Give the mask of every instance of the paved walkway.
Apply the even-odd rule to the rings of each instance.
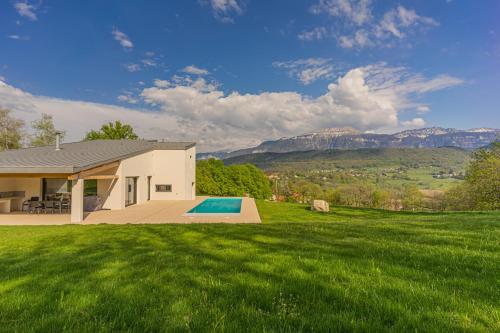
[[[207,216],[186,216],[185,213],[208,197],[197,197],[196,200],[162,201],[150,201],[143,204],[130,206],[122,210],[103,210],[87,214],[82,225],[103,223],[110,224],[150,224],[173,223],[260,223],[261,221],[254,199],[248,198],[243,198],[241,213],[233,215]],[[13,213],[9,214],[0,214],[0,225],[57,225],[70,224],[70,218],[69,214],[32,214]]]

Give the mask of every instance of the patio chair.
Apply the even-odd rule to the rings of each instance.
[[[30,206],[32,202],[35,202],[39,200],[39,197],[31,197],[30,199],[23,201],[21,209],[22,213],[23,212],[25,211],[30,212]]]
[[[43,203],[42,203],[38,201],[31,201],[30,199],[29,204],[29,213],[38,213],[42,212],[43,208]]]
[[[29,212],[30,204],[31,201],[30,200],[26,200],[24,201],[23,201],[21,209],[22,212],[26,211]]]
[[[66,199],[62,199],[60,203],[61,206],[60,211],[65,210],[69,213],[71,209],[71,204],[70,200]]]
[[[53,215],[54,211],[54,201],[50,200],[49,201],[45,201],[42,208],[44,213],[46,213],[51,212]]]
[[[54,200],[53,205],[54,212],[55,211],[59,211],[57,212],[62,213],[62,204],[61,206],[62,200],[60,199],[56,199],[58,200]]]

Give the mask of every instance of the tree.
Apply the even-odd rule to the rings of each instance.
[[[32,146],[44,146],[51,145],[55,144],[56,138],[56,134],[59,133],[62,140],[65,135],[65,131],[60,131],[56,130],[54,125],[52,116],[44,113],[42,113],[41,119],[32,122],[32,127],[35,133],[33,137],[31,137],[30,144]]]
[[[134,140],[139,138],[134,132],[133,128],[129,125],[123,124],[119,121],[115,121],[114,123],[111,122],[107,124],[102,125],[100,131],[92,130],[86,134],[85,140],[91,140],[110,139],[114,140],[125,139],[132,139]]]
[[[255,198],[266,199],[272,196],[270,183],[266,176],[261,170],[254,166],[249,164],[237,165],[226,167],[222,161],[212,159],[197,162],[196,177],[197,193],[220,196],[239,196],[248,195]]]
[[[24,125],[24,121],[14,118],[10,116],[11,111],[7,109],[0,108],[0,151],[10,149],[17,149],[22,146],[22,142],[24,135],[22,129]]]
[[[447,191],[445,197],[445,205],[448,210],[500,210],[500,142],[494,142],[489,149],[481,149],[473,154],[473,158],[466,171],[465,178],[463,183]]]
[[[403,205],[403,209],[408,210],[415,210],[420,209],[422,208],[423,200],[423,195],[416,186],[412,185],[406,185],[404,188],[403,195],[403,199],[402,201]]]

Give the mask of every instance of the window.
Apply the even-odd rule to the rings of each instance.
[[[172,192],[172,185],[170,184],[166,185],[155,185],[156,189],[156,192]]]
[[[97,180],[84,180],[84,196],[97,196]]]
[[[59,194],[71,192],[71,185],[70,187],[71,182],[70,182],[66,179],[43,178],[42,181],[42,198],[46,200],[50,197],[55,195],[59,195]]]

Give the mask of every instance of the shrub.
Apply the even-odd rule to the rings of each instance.
[[[201,194],[219,196],[241,196],[248,195],[255,198],[262,199],[267,199],[271,197],[272,193],[269,181],[265,174],[259,169],[253,165],[249,164],[235,165],[226,167],[222,161],[213,159],[198,161],[197,166],[197,182],[197,193]]]

